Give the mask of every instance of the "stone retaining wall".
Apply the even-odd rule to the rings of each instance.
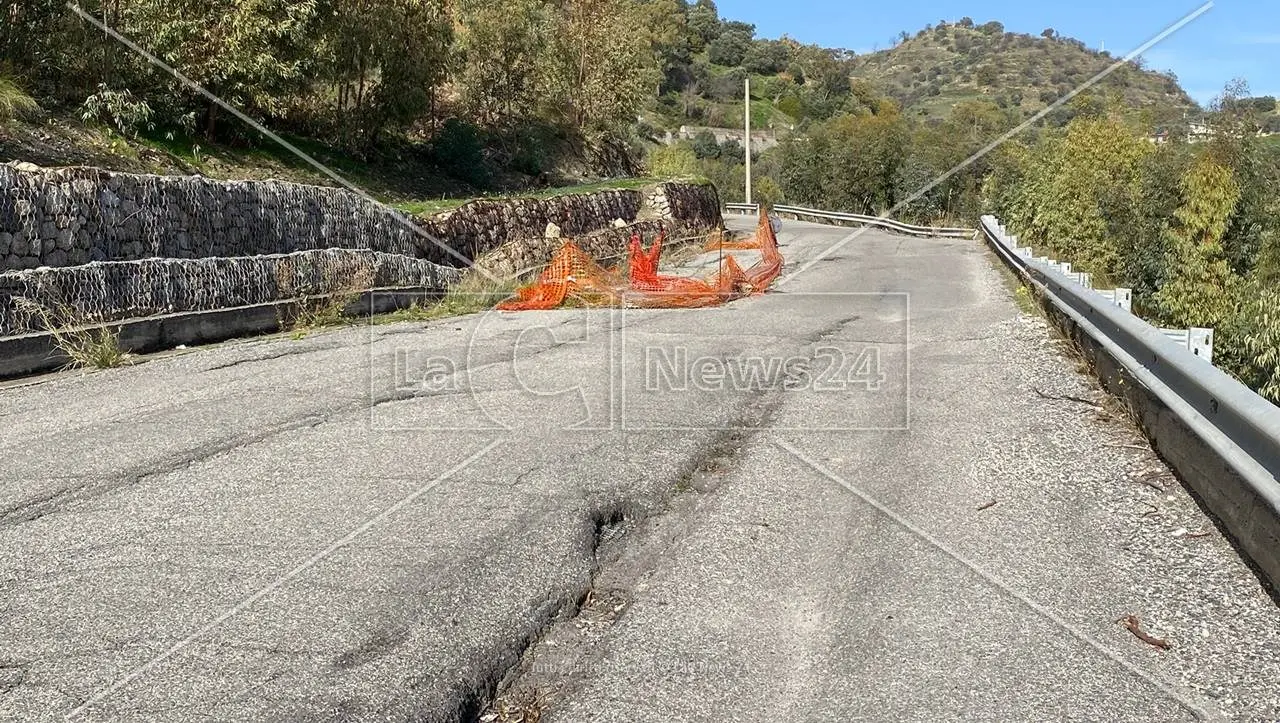
[[[528,237],[518,236],[476,257],[476,265],[498,276],[506,277],[545,265],[566,238],[572,238],[578,246],[597,260],[621,258],[632,234],[640,233],[647,246],[659,233],[666,232],[671,240],[689,240],[696,237],[705,237],[711,230],[721,228],[723,223],[719,199],[714,186],[678,184],[662,184],[642,194],[642,204],[636,221],[620,226],[615,224],[599,230],[585,233],[566,233],[564,228],[557,228],[558,235],[548,235],[544,230]]]
[[[29,166],[0,165],[0,271],[79,265],[93,261],[126,261],[157,257],[183,259],[250,256],[329,248],[367,249],[429,260],[456,267],[514,240],[543,238],[547,224],[555,224],[569,237],[609,228],[618,219],[631,223],[648,213],[681,225],[719,225],[719,201],[713,186],[664,184],[649,192],[616,190],[539,199],[481,200],[433,217],[411,220],[347,190],[271,181],[217,181],[200,177],[169,177],[114,173],[88,168],[42,169]],[[462,259],[441,249],[432,238],[454,250]]]
[[[649,239],[665,229],[671,237],[704,233],[722,225],[719,199],[713,186],[669,183],[644,190],[615,190],[542,199],[485,200],[469,203],[452,212],[409,222],[387,209],[346,190],[267,181],[223,182],[197,177],[166,177],[111,173],[92,169],[41,169],[0,164],[0,336],[39,330],[43,324],[18,299],[33,301],[58,323],[88,323],[256,304],[372,286],[444,288],[458,279],[463,261],[426,239],[428,234],[492,272],[505,276],[545,264],[562,241],[547,235],[549,224],[599,259],[618,258],[635,230]]]

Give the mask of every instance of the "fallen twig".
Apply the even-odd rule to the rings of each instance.
[[[1141,516],[1144,517],[1159,513],[1159,508],[1156,506],[1144,501],[1140,502],[1151,509],[1141,514]]]
[[[1129,449],[1141,451],[1151,451],[1149,446],[1114,443],[1106,443],[1101,446],[1112,448],[1116,448]]]
[[[983,511],[990,508],[994,506],[998,503],[998,500],[993,499],[977,507],[977,511]]]
[[[1128,615],[1116,621],[1121,624],[1141,640],[1146,643],[1162,650],[1167,650],[1171,647],[1167,640],[1154,637],[1145,632],[1141,629],[1139,619],[1133,615]]]
[[[1135,476],[1133,479],[1146,485],[1162,493],[1166,491],[1165,487],[1157,481],[1160,473],[1150,474],[1151,473],[1140,476]]]
[[[1190,538],[1202,538],[1210,536],[1212,533],[1211,529],[1210,531],[1199,532],[1195,533],[1189,533],[1184,536]]]
[[[1101,411],[1103,407],[1097,403],[1083,398],[1071,395],[1051,395],[1046,393],[1037,387],[1032,388],[1039,396],[1046,399],[1060,401],[1071,401],[1089,406]]]

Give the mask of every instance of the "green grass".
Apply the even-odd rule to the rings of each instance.
[[[28,95],[14,83],[5,77],[0,76],[0,122],[5,122],[12,119],[29,117],[39,112],[41,107]]]
[[[52,336],[55,346],[68,358],[67,369],[107,369],[124,365],[131,357],[120,344],[119,329],[108,326],[88,326],[85,318],[71,306],[63,303],[43,304],[21,297],[15,297],[18,312],[34,320]]]
[[[499,200],[517,198],[547,199],[565,195],[594,193],[609,190],[636,190],[662,182],[659,178],[629,178],[608,180],[582,185],[544,189],[536,191],[512,194],[494,194],[470,197],[399,201],[389,204],[394,208],[408,214],[418,216],[431,215],[455,209],[472,201],[481,200]]]
[[[407,308],[373,317],[371,322],[378,325],[408,322],[423,322],[487,311],[503,300],[513,295],[520,282],[514,279],[499,282],[471,271],[457,283],[447,289],[444,295],[438,302],[428,305],[415,304]]]

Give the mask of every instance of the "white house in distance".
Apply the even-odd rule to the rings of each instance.
[[[1210,140],[1216,135],[1216,131],[1206,123],[1202,122],[1193,122],[1188,125],[1188,130],[1187,143],[1197,143]]]

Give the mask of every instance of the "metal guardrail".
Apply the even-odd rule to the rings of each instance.
[[[1071,262],[1060,262],[1046,256],[1035,257],[1032,247],[1018,246],[1018,236],[1008,234],[1004,226],[999,226],[1000,231],[1005,234],[1013,252],[1028,263],[1034,263],[1058,273],[1082,287],[1093,291],[1126,311],[1132,312],[1132,290],[1128,288],[1120,288],[1105,290],[1092,289],[1092,276],[1085,272],[1073,271]],[[1159,329],[1170,339],[1191,351],[1197,356],[1212,364],[1213,356],[1213,329],[1192,327],[1188,329]]]
[[[1168,338],[1177,344],[1186,348],[1199,357],[1211,363],[1213,356],[1213,329],[1193,327],[1186,329],[1177,329],[1161,328],[1160,331]]]
[[[771,210],[777,214],[795,217],[799,220],[816,220],[820,222],[854,223],[862,225],[874,226],[909,235],[950,238],[974,238],[976,231],[972,229],[921,226],[903,223],[886,218],[866,215],[827,211],[787,205],[774,205]],[[730,203],[725,205],[727,211],[749,214],[757,214],[760,207],[756,204]]]
[[[994,216],[983,216],[981,229],[993,249],[1014,269],[1138,384],[1130,393],[1142,392],[1163,407],[1151,413],[1138,410],[1164,458],[1172,462],[1275,587],[1280,587],[1280,409],[1168,337],[1162,331],[1064,276],[1059,268],[1031,261]]]

